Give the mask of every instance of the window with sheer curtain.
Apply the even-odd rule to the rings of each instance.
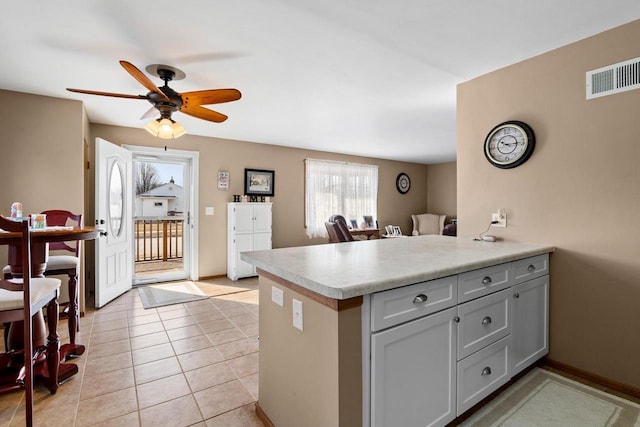
[[[354,218],[359,225],[364,221],[363,216],[368,215],[372,216],[375,222],[377,215],[378,166],[322,160],[305,159],[305,220],[306,232],[309,237],[327,237],[325,225],[331,215],[338,214],[343,215],[348,222]]]

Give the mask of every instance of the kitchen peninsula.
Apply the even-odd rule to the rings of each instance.
[[[261,417],[276,426],[324,426],[445,425],[548,352],[548,312],[549,254],[554,247],[506,242],[478,242],[466,237],[416,236],[404,239],[372,240],[289,248],[241,253],[241,259],[254,265],[259,271],[260,306],[259,313],[259,400],[255,409]]]

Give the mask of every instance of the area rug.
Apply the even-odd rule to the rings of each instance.
[[[191,281],[178,282],[159,284],[146,285],[138,287],[139,295],[145,309],[199,300],[208,298],[209,297]]]
[[[607,426],[624,427],[640,427],[640,405],[568,379],[540,368],[535,368],[460,425],[467,427],[491,427],[495,426],[516,427],[601,427]]]

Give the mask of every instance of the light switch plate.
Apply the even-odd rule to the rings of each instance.
[[[214,207],[205,207],[205,215],[214,215]]]
[[[293,316],[293,326],[298,329],[302,331],[303,329],[303,313],[302,302],[298,300],[294,299],[292,300]]]
[[[272,302],[282,307],[284,306],[284,301],[283,290],[280,289],[274,286],[272,286]]]

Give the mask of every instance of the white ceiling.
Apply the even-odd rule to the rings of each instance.
[[[211,107],[229,116],[227,121],[218,125],[178,113],[173,116],[192,134],[422,163],[453,161],[456,154],[455,105],[457,84],[505,66],[640,18],[640,3],[636,0],[395,0],[243,0],[221,1],[41,0],[27,1],[13,0],[3,4],[0,32],[0,89],[82,100],[91,122],[139,128],[147,122],[139,119],[150,106],[146,101],[67,93],[66,87],[142,95],[148,92],[117,63],[126,59],[142,70],[149,64],[168,64],[184,70],[188,78],[169,84],[178,92],[232,87],[242,91],[242,100]],[[163,82],[152,76],[158,87]]]

